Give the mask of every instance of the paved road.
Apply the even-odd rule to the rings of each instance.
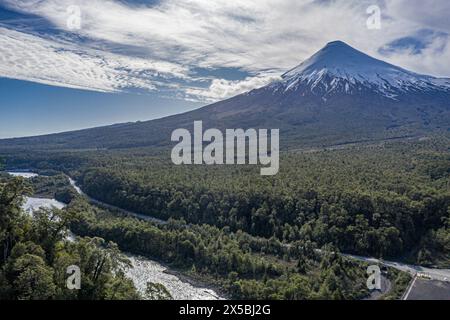
[[[408,300],[409,295],[410,295],[412,290],[414,287],[417,280],[417,276],[414,276],[413,280],[410,283],[404,294],[401,299],[402,300]]]
[[[432,280],[444,281],[445,282],[450,282],[450,269],[438,269],[428,268],[420,266],[412,265],[396,262],[386,261],[382,261],[378,259],[353,255],[343,254],[346,256],[357,260],[364,261],[369,263],[380,264],[391,267],[404,272],[407,272],[414,276],[421,275],[428,277]]]
[[[445,300],[450,301],[450,282],[446,282],[435,280],[429,280],[421,279],[416,277],[407,291],[402,300]]]

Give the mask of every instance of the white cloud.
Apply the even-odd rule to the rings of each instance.
[[[261,75],[253,77],[248,77],[241,81],[231,81],[223,79],[214,79],[208,89],[196,88],[190,88],[186,89],[186,94],[190,97],[202,97],[205,101],[210,102],[221,100],[246,92],[251,90],[257,88],[264,86],[272,82],[280,79],[280,77],[276,75],[269,74],[267,75]]]
[[[60,86],[98,91],[118,91],[128,88],[140,88],[150,90],[155,90],[153,77],[166,76],[178,78],[184,78],[187,71],[185,68],[169,62],[133,58],[92,50],[86,50],[77,46],[51,40],[0,27],[0,76]]]
[[[418,53],[413,50],[408,48],[406,49],[398,50],[389,55],[389,60],[396,65],[406,66],[412,70],[417,70],[425,74],[429,74],[440,77],[449,77],[450,75],[449,65],[450,57],[450,38],[447,36],[443,37],[438,37],[434,38],[430,45],[423,49]]]
[[[424,1],[420,0],[389,0],[387,3],[387,9],[396,19],[409,21],[409,23],[415,24],[422,28],[424,27],[448,33],[450,29],[450,21],[448,18],[448,14],[450,11],[450,2],[445,0],[426,0],[426,7],[424,7]]]
[[[266,83],[266,79],[293,67],[322,47],[326,43],[333,40],[342,40],[368,53],[417,72],[450,75],[450,66],[443,61],[448,61],[449,53],[448,37],[436,38],[421,55],[414,55],[410,52],[400,51],[388,57],[380,56],[378,49],[399,38],[411,35],[426,27],[447,33],[450,28],[445,9],[449,6],[447,0],[432,0],[434,6],[427,6],[427,10],[423,10],[423,4],[417,0],[364,0],[360,1],[332,0],[162,0],[155,6],[128,5],[118,1],[104,0],[3,0],[10,8],[44,17],[58,29],[73,32],[82,37],[121,46],[131,46],[140,52],[141,58],[113,55],[97,47],[94,55],[86,45],[72,44],[71,50],[65,45],[62,53],[54,48],[52,43],[42,44],[42,38],[38,42],[41,47],[36,51],[34,41],[25,41],[14,50],[27,52],[30,45],[32,52],[40,51],[42,57],[47,51],[54,61],[69,61],[76,66],[82,61],[81,72],[70,76],[58,74],[67,70],[52,66],[52,60],[47,58],[45,68],[18,67],[10,68],[9,72],[27,78],[44,78],[43,80],[98,89],[117,90],[128,85],[153,88],[156,83],[152,73],[165,73],[169,84],[172,77],[190,80],[189,70],[196,67],[213,68],[231,67],[243,69],[256,76],[239,81],[213,80],[208,89],[177,86],[191,98],[195,95],[207,101],[225,98]],[[383,17],[381,30],[370,30],[366,27],[367,7],[373,4],[380,4]],[[71,5],[79,5],[82,15],[81,30],[67,30],[67,7]],[[33,58],[24,53],[18,52],[32,64]]]

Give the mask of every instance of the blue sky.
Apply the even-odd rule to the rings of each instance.
[[[0,137],[13,137],[35,135],[93,127],[110,124],[157,118],[194,109],[204,104],[174,99],[163,98],[156,94],[108,93],[51,86],[25,81],[0,78],[0,97],[1,104]]]
[[[120,0],[0,0],[0,138],[50,133],[122,122],[152,119],[190,110],[264,85],[278,79],[283,72],[295,66],[329,42],[338,39],[374,56],[416,72],[445,77],[450,76],[449,12],[450,6],[448,0],[428,0],[426,9],[419,0],[232,0]],[[375,4],[380,8],[381,29],[374,30],[367,28],[368,7]]]

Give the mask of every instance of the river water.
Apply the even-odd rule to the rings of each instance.
[[[62,209],[67,205],[54,199],[41,198],[29,197],[25,197],[25,202],[23,203],[22,208],[26,213],[31,214],[36,211],[40,209],[50,209],[54,208],[58,209]],[[22,177],[27,179],[32,178],[38,176],[38,174],[28,171],[9,171],[8,174],[15,177]]]
[[[147,282],[159,283],[165,286],[175,300],[214,300],[223,299],[220,295],[213,290],[202,286],[193,285],[191,281],[186,281],[181,279],[175,275],[168,268],[157,262],[136,255],[126,254],[132,263],[132,267],[126,273],[128,277],[132,280],[135,286],[141,293],[145,292]],[[31,214],[35,211],[41,208],[50,208],[54,207],[58,209],[63,209],[65,204],[53,199],[26,197],[23,208],[27,213]],[[7,172],[13,176],[20,176],[26,178],[31,178],[39,175],[26,171],[21,172]],[[78,193],[83,194],[82,190],[71,180],[72,185]],[[75,237],[70,233],[68,241],[74,241]]]
[[[195,286],[188,282],[180,280],[181,279],[171,273],[168,269],[162,265],[154,261],[140,257],[129,255],[128,256],[134,266],[127,271],[127,276],[132,279],[137,289],[141,292],[145,291],[147,282],[159,283],[163,284],[175,300],[218,300],[222,299],[214,290]]]
[[[30,197],[25,197],[25,202],[22,206],[22,207],[27,213],[32,214],[33,212],[43,208],[48,209],[55,208],[59,209],[63,209],[65,206],[65,204],[58,201],[54,199],[36,198]]]
[[[26,171],[16,171],[14,172],[8,172],[11,176],[27,178],[30,178],[38,176],[38,174],[32,172]]]

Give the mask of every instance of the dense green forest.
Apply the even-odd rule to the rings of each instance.
[[[368,293],[365,283],[367,277],[363,265],[341,257],[333,247],[325,247],[322,253],[318,252],[311,242],[298,242],[287,246],[275,239],[255,238],[241,231],[233,233],[227,228],[221,229],[206,225],[188,225],[183,221],[170,220],[168,224],[160,225],[131,218],[125,218],[121,215],[113,216],[111,212],[91,206],[82,199],[76,199],[70,204],[68,211],[79,215],[77,220],[71,224],[71,230],[80,235],[87,236],[98,236],[116,242],[121,250],[141,255],[164,262],[202,280],[215,283],[234,299],[356,299],[366,297]]]
[[[436,264],[448,266],[450,257],[449,217],[450,213],[450,144],[448,138],[440,137],[418,142],[414,141],[339,150],[282,154],[279,175],[272,177],[260,177],[258,168],[247,166],[173,166],[166,154],[152,155],[144,149],[82,153],[78,152],[52,155],[48,153],[34,155],[31,159],[27,156],[16,156],[8,161],[10,166],[29,166],[43,170],[60,170],[75,176],[87,194],[95,198],[131,211],[142,213],[166,220],[170,218],[183,219],[192,224],[206,224],[267,238],[274,237],[281,241],[310,240],[320,246],[331,243],[344,252],[387,258],[405,258],[412,262],[428,265]]]
[[[326,246],[319,252],[311,242],[298,242],[286,245],[275,239],[257,238],[243,232],[232,233],[228,228],[221,229],[206,225],[188,225],[183,221],[170,220],[168,224],[160,225],[129,218],[91,205],[83,197],[75,195],[69,202],[68,208],[61,210],[42,210],[34,213],[33,218],[21,211],[22,195],[32,192],[30,185],[36,188],[34,194],[51,196],[52,191],[56,193],[64,176],[57,175],[49,177],[39,177],[26,181],[20,178],[2,178],[0,202],[2,215],[1,236],[1,248],[4,255],[0,263],[0,299],[141,299],[131,282],[123,273],[130,263],[121,252],[131,252],[167,263],[196,278],[216,284],[230,297],[238,299],[359,299],[367,296],[365,265],[340,256],[335,248]],[[80,290],[70,290],[66,288],[67,268],[70,264],[80,266],[83,283]],[[171,298],[166,289],[157,284],[148,283],[146,298],[152,299]],[[67,237],[69,229],[79,236],[76,241],[70,241]]]
[[[138,159],[130,162],[127,158],[116,159],[105,167],[95,167],[83,171],[80,180],[87,193],[96,198],[121,207],[165,219],[171,218],[182,218],[191,223],[205,223],[220,227],[228,226],[234,231],[242,230],[256,236],[269,238],[273,236],[282,241],[310,240],[321,245],[332,243],[342,251],[385,258],[400,257],[413,253],[412,259],[417,263],[430,264],[450,257],[449,220],[450,195],[449,188],[450,166],[450,155],[441,144],[434,147],[424,143],[422,146],[409,144],[351,150],[285,155],[281,162],[281,173],[274,178],[260,177],[253,167],[198,167],[194,166],[174,167],[161,160]]]
[[[47,151],[25,154],[5,155],[8,168],[32,168],[43,174],[53,176],[50,180],[39,177],[32,179],[32,183],[41,195],[50,194],[69,204],[67,212],[78,219],[70,221],[70,228],[81,236],[102,238],[116,243],[121,250],[138,254],[167,263],[188,273],[219,285],[232,297],[267,299],[273,298],[292,299],[339,298],[352,299],[364,297],[367,292],[361,279],[366,279],[363,267],[341,257],[338,252],[402,260],[429,266],[450,267],[450,143],[446,137],[436,137],[417,141],[395,142],[330,150],[312,150],[282,153],[279,175],[272,177],[259,176],[259,168],[250,166],[173,166],[166,152],[138,149],[52,153]],[[124,209],[170,221],[163,225],[127,218],[91,205],[75,194],[62,172],[74,178],[89,196]],[[399,285],[394,291],[400,294],[408,279],[393,273],[393,281]]]
[[[68,224],[72,220],[71,213],[63,210],[43,210],[36,212],[32,218],[21,210],[22,195],[32,191],[26,187],[23,179],[14,179],[0,183],[0,299],[16,300],[69,299],[97,300],[110,299],[140,299],[131,281],[124,276],[124,269],[128,267],[129,263],[114,243],[105,241],[97,237],[87,238],[80,238],[75,242],[67,240]],[[82,283],[80,290],[68,290],[66,283],[68,277],[67,268],[73,265],[80,267]]]

